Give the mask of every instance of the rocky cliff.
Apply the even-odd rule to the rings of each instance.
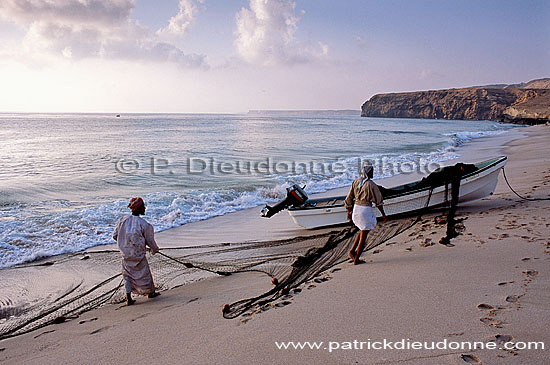
[[[550,121],[550,89],[535,89],[511,88],[505,85],[500,88],[473,87],[469,88],[385,94],[379,94],[374,96],[362,105],[362,116],[375,117],[467,120],[493,120],[517,123],[535,124]],[[537,84],[547,86],[543,81]],[[537,80],[522,85],[528,85]]]
[[[550,121],[550,90],[529,90],[520,97],[510,106],[504,110],[503,121],[505,122],[529,124],[538,124],[548,122]]]

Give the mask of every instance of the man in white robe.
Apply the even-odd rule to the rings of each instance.
[[[372,180],[374,168],[371,161],[367,160],[362,163],[361,176],[354,181],[344,203],[347,210],[347,218],[352,221],[360,230],[359,235],[356,236],[354,243],[349,255],[355,265],[359,264],[363,262],[360,257],[364,248],[367,236],[370,230],[374,229],[377,224],[376,218],[372,208],[373,203],[378,208],[385,224],[387,220],[383,206],[383,198],[379,188]]]
[[[121,217],[118,221],[112,237],[117,241],[122,257],[122,274],[125,282],[125,286],[127,297],[127,305],[131,305],[136,301],[131,298],[131,293],[146,295],[151,298],[161,295],[156,292],[146,255],[146,246],[150,247],[151,253],[154,254],[159,250],[154,238],[154,227],[144,219],[138,216],[145,214],[145,205],[142,198],[138,197],[130,200],[129,207],[133,214]]]

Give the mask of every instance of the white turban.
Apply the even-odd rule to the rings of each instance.
[[[373,171],[373,166],[372,161],[368,160],[364,160],[366,161],[363,161],[360,173],[361,177],[360,187],[362,187],[363,184],[370,179],[369,176],[368,176],[371,171]]]

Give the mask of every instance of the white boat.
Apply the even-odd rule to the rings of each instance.
[[[297,225],[308,229],[348,223],[347,212],[344,206],[345,195],[327,198],[317,199],[309,199],[302,206],[288,208],[289,214]],[[496,187],[500,170],[505,166],[507,157],[503,156],[474,164],[476,170],[461,176],[458,203],[465,203],[478,200],[493,194]],[[410,213],[425,207],[430,191],[430,186],[422,186],[421,181],[398,186],[388,190],[385,195],[384,202],[384,209],[387,216],[391,216]],[[451,200],[449,188],[444,185],[434,187],[427,207],[439,207]],[[380,217],[379,211],[374,209],[376,216]]]

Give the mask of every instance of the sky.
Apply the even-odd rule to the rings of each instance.
[[[241,113],[257,109],[295,110],[300,109],[359,109],[373,94],[462,87],[500,83],[517,83],[550,76],[550,1],[543,0],[178,0],[0,0],[0,112],[217,113]]]

